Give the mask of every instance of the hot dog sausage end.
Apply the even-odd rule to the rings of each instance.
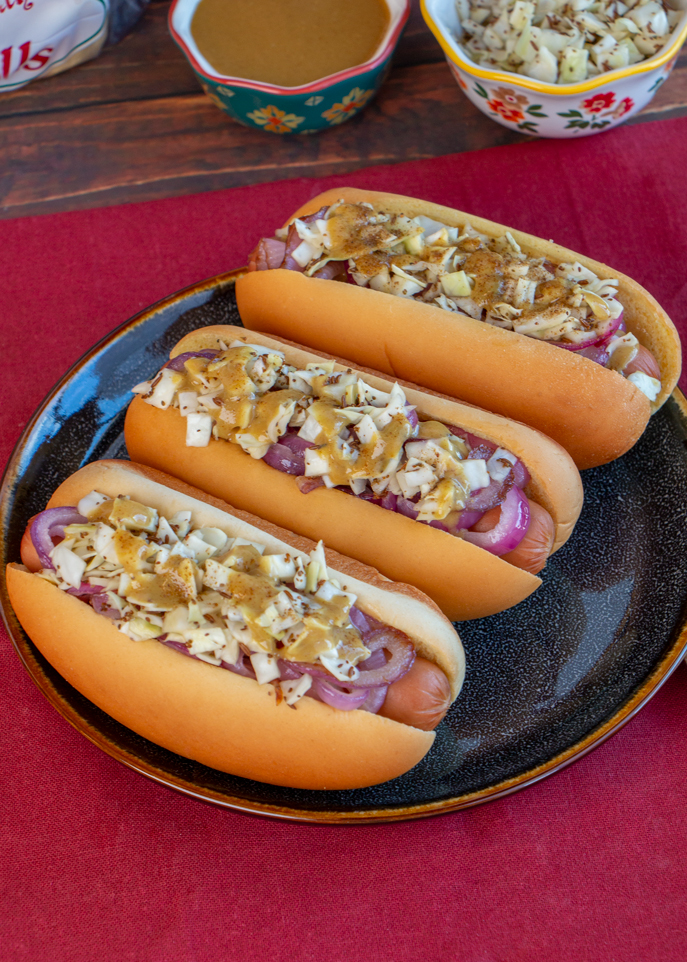
[[[449,682],[443,671],[433,663],[419,656],[408,672],[401,678],[389,687],[385,700],[378,714],[398,722],[426,731],[433,731],[445,716],[451,704],[451,694]]]

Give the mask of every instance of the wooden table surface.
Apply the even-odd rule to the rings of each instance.
[[[531,138],[510,131],[482,115],[460,91],[445,62],[439,46],[421,18],[417,0],[396,53],[393,70],[375,101],[353,120],[317,135],[282,137],[238,125],[217,109],[203,93],[184,57],[171,39],[166,25],[169,0],[153,0],[140,23],[119,45],[106,49],[97,59],[50,79],[36,81],[17,91],[0,94],[0,217],[7,218],[138,201],[300,176],[322,176],[367,166],[423,158],[517,142]],[[645,110],[629,123],[638,123],[687,114],[687,51],[682,52],[672,74]]]

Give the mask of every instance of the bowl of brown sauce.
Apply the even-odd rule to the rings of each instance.
[[[386,77],[394,51],[409,14],[410,0],[231,0],[174,0],[169,12],[169,25],[173,38],[182,49],[204,90],[217,106],[238,122],[277,134],[312,133],[340,124],[359,112],[373,98]]]

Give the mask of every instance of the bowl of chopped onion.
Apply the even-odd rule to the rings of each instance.
[[[456,80],[465,94],[482,112],[508,128],[543,137],[568,138],[589,135],[621,124],[646,106],[671,71],[680,48],[687,36],[687,0],[420,0],[424,19],[438,40]]]

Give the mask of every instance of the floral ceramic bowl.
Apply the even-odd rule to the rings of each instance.
[[[342,123],[358,113],[378,91],[390,68],[391,58],[409,14],[410,0],[386,0],[390,15],[390,22],[385,35],[373,58],[364,63],[299,87],[281,87],[266,83],[218,74],[200,52],[193,38],[190,27],[199,0],[174,0],[169,13],[169,26],[173,38],[185,54],[201,85],[212,101],[229,116],[245,125],[279,134],[301,133],[306,134],[314,133]]]
[[[617,126],[645,107],[671,72],[681,46],[687,36],[687,11],[683,14],[666,46],[655,55],[631,66],[614,70],[578,83],[564,84],[545,83],[519,74],[482,67],[468,58],[457,42],[461,29],[454,0],[421,0],[422,12],[425,20],[441,45],[450,68],[458,84],[471,102],[492,119],[511,129],[543,137],[562,138],[585,136]]]

